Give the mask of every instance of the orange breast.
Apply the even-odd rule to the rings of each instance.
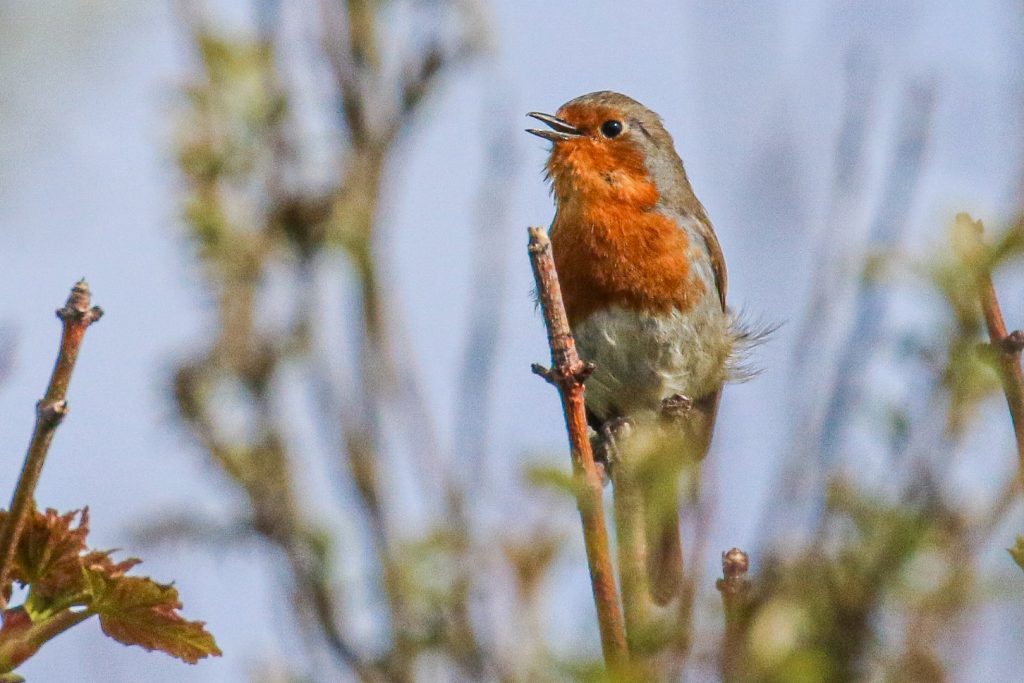
[[[674,307],[684,312],[691,309],[706,292],[706,284],[692,272],[690,264],[690,243],[686,232],[671,219],[630,202],[584,201],[565,202],[560,205],[551,233],[554,257],[570,324],[574,325],[596,311],[613,306],[653,313],[667,313]]]

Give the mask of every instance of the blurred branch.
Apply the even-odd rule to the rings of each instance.
[[[4,326],[0,325],[0,387],[6,380],[11,372],[14,361],[15,349],[15,337],[12,331]]]
[[[837,270],[844,268],[843,255],[848,247],[857,210],[862,202],[866,176],[867,140],[871,129],[868,124],[873,112],[879,80],[878,57],[861,44],[850,48],[844,56],[842,115],[835,141],[832,180],[830,184],[827,213],[816,239],[810,296],[795,336],[807,342],[794,347],[790,361],[797,382],[801,387],[805,384],[820,385],[821,378],[817,368],[813,368],[808,361],[817,360],[815,354],[831,346],[828,336],[833,330],[821,322],[832,320],[845,297],[843,280],[835,276]]]
[[[849,271],[848,255],[853,248],[864,200],[867,173],[868,141],[879,88],[879,59],[869,47],[855,44],[844,56],[842,113],[833,151],[834,162],[825,215],[815,236],[814,260],[809,295],[795,337],[804,343],[794,345],[789,364],[793,379],[795,411],[790,428],[791,445],[777,474],[779,488],[787,492],[783,498],[789,504],[773,506],[763,515],[762,523],[767,530],[782,524],[782,516],[793,511],[800,502],[816,495],[813,489],[823,481],[822,464],[816,453],[829,396],[838,382],[836,358],[843,329],[839,329],[837,312],[849,304],[854,286],[848,277],[836,277],[836,273]],[[767,539],[769,533],[761,533],[758,537]]]
[[[416,471],[412,479],[423,499],[441,498],[458,566],[468,577],[469,527],[458,482],[443,465],[436,428],[416,376],[400,320],[392,319],[387,280],[375,251],[378,213],[385,168],[399,137],[450,64],[474,52],[470,40],[444,50],[443,31],[412,42],[412,57],[404,60],[401,49],[379,25],[382,5],[372,0],[323,0],[319,5],[323,57],[330,68],[345,139],[337,148],[341,176],[327,188],[305,188],[296,179],[301,173],[301,118],[288,110],[293,85],[279,74],[278,42],[285,33],[263,30],[259,41],[223,39],[202,26],[198,10],[186,15],[206,77],[189,90],[194,119],[182,167],[192,185],[188,218],[217,299],[220,329],[208,351],[178,371],[177,390],[180,413],[212,458],[249,497],[252,528],[284,553],[294,586],[296,619],[320,633],[338,663],[364,680],[412,681],[421,652],[440,647],[474,680],[482,675],[481,653],[470,624],[468,579],[459,574],[441,627],[437,614],[422,614],[420,589],[411,583],[403,555],[405,530],[396,524],[389,497],[402,477],[391,469],[383,437],[392,426],[401,430]],[[330,535],[311,524],[310,503],[292,477],[299,470],[282,425],[288,418],[274,400],[280,374],[290,362],[308,361],[316,417],[329,429],[330,441],[356,494],[355,522],[366,535],[382,600],[372,608],[390,630],[387,646],[370,660],[348,641],[338,620],[342,600],[329,563]],[[339,383],[309,341],[317,325],[316,268],[333,249],[341,249],[351,263],[359,313],[350,320],[355,357],[351,381]],[[291,328],[276,338],[261,326],[265,278],[279,269],[294,277],[298,287]],[[224,384],[244,392],[237,408],[252,413],[240,439],[214,395]],[[395,77],[382,65],[397,57],[405,68]]]
[[[889,295],[872,273],[862,273],[853,303],[854,316],[853,323],[846,334],[837,367],[836,383],[826,400],[820,430],[814,431],[811,446],[819,449],[818,454],[826,466],[841,453],[852,409],[862,396],[864,369],[877,348],[885,319],[885,306]],[[880,205],[872,221],[866,246],[867,250],[882,251],[894,249],[904,229],[923,167],[929,141],[936,100],[936,88],[933,82],[908,86],[901,104],[900,121],[893,145],[891,158]]]
[[[610,556],[608,535],[602,503],[602,482],[595,463],[588,434],[584,400],[584,382],[594,367],[580,360],[568,323],[548,236],[542,228],[529,228],[529,252],[539,299],[547,328],[552,360],[551,370],[535,364],[532,370],[557,388],[561,397],[571,450],[575,493],[583,527],[584,538],[605,661],[609,671],[618,671],[627,663],[628,657],[624,625]]]
[[[191,544],[224,550],[233,545],[238,545],[254,539],[257,534],[251,521],[225,520],[206,515],[183,511],[169,511],[159,515],[150,522],[142,524],[132,530],[134,543],[143,546],[172,545],[178,543]]]
[[[717,580],[716,586],[721,595],[725,620],[725,630],[722,642],[720,657],[721,677],[724,682],[738,681],[742,659],[751,588],[747,573],[749,569],[749,558],[745,552],[736,547],[722,554],[722,566],[723,578]]]
[[[484,175],[477,193],[472,240],[473,267],[470,284],[469,319],[466,345],[459,374],[456,396],[456,426],[455,441],[465,454],[460,466],[468,473],[464,478],[470,490],[479,491],[484,484],[482,474],[488,460],[488,420],[492,403],[492,389],[502,323],[502,308],[507,287],[508,253],[506,243],[509,202],[518,160],[512,135],[505,125],[494,125],[488,135]],[[484,120],[492,122],[510,119],[503,102],[507,99],[503,90],[492,94],[484,109]]]
[[[345,123],[353,145],[357,147],[365,145],[370,140],[366,122],[364,100],[360,87],[360,80],[366,68],[374,31],[373,8],[366,0],[342,3],[337,0],[320,0],[320,12],[324,29],[323,49],[332,71],[341,100]],[[347,32],[336,30],[342,15],[338,6],[344,4]]]
[[[10,579],[11,564],[28,516],[34,506],[34,494],[51,443],[57,428],[68,411],[66,396],[71,377],[86,329],[103,315],[102,308],[91,306],[91,294],[87,282],[83,279],[74,285],[64,307],[57,310],[56,315],[62,321],[63,327],[58,356],[44,397],[36,406],[37,417],[30,443],[9,509],[9,517],[0,534],[0,606],[6,606],[6,587]]]
[[[629,651],[634,663],[650,654],[652,633],[651,611],[653,606],[648,576],[647,524],[645,519],[644,490],[632,458],[618,458],[611,470],[614,490],[613,498],[622,600]]]
[[[991,268],[983,259],[978,274],[978,291],[983,315],[990,342],[991,349],[995,352],[1000,377],[1014,429],[1021,481],[1024,481],[1024,374],[1021,367],[1021,353],[1024,348],[1024,333],[1020,330],[1008,332],[993,283]],[[977,252],[982,254],[985,250],[983,239],[984,228],[981,221],[973,221]],[[957,217],[957,221],[970,220],[968,216],[962,214]]]
[[[384,167],[400,133],[408,126],[445,71],[458,62],[479,52],[477,16],[464,7],[454,10],[464,32],[453,49],[442,49],[440,36],[431,36],[410,55],[397,55],[402,67],[396,79],[389,79],[381,65],[384,48],[401,54],[401,47],[381,45],[378,39],[378,4],[369,0],[350,0],[340,3],[323,0],[319,8],[325,27],[323,48],[332,71],[349,139],[343,180],[338,190],[332,222],[337,243],[344,247],[355,267],[361,308],[361,328],[357,331],[358,365],[362,371],[355,394],[360,397],[361,411],[340,401],[347,462],[369,524],[371,539],[382,572],[384,592],[389,606],[393,646],[392,675],[410,678],[417,645],[414,641],[412,618],[380,495],[388,487],[380,473],[381,406],[388,400],[394,405],[411,452],[421,470],[417,479],[427,496],[440,489],[447,526],[462,539],[453,545],[464,556],[460,566],[468,566],[469,527],[461,484],[443,462],[436,428],[417,377],[411,354],[406,353],[408,335],[399,320],[393,319],[374,249],[376,221]],[[459,625],[469,625],[468,589],[457,592],[450,623],[453,656],[472,678],[481,676],[480,647],[470,629]],[[335,30],[344,18],[345,31]],[[427,486],[427,482],[439,482],[440,486]]]

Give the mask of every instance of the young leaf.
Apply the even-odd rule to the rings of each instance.
[[[1014,547],[1007,549],[1011,556],[1018,566],[1024,569],[1024,536],[1018,536]]]
[[[177,591],[172,585],[163,585],[143,577],[129,577],[105,571],[85,569],[85,579],[92,597],[90,608],[99,615],[101,626],[105,634],[123,644],[140,646],[147,650],[159,650],[191,664],[202,658],[222,655],[213,637],[204,627],[204,622],[185,620],[178,611],[181,607]]]
[[[43,512],[34,511],[30,514],[16,551],[10,577],[23,585],[30,585],[32,598],[30,607],[35,611],[42,610],[55,603],[69,598],[81,590],[81,555],[86,549],[85,543],[88,532],[88,509],[61,514],[51,508]],[[5,511],[0,517],[0,524],[5,523],[7,515]],[[77,517],[79,522],[73,526]]]
[[[527,482],[536,487],[575,495],[577,487],[570,473],[564,468],[537,464],[539,465],[528,465],[525,469],[525,475]]]

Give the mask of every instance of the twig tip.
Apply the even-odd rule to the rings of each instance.
[[[100,307],[91,305],[91,291],[87,281],[84,277],[77,281],[71,290],[64,307],[55,311],[57,317],[65,322],[73,321],[83,323],[87,325],[100,319],[104,313]]]
[[[740,549],[735,547],[722,553],[722,569],[724,578],[729,579],[735,579],[743,576],[749,571],[749,557],[747,553]]]
[[[529,250],[532,252],[538,252],[543,250],[550,246],[550,240],[546,230],[541,227],[532,226],[528,228],[529,240]]]

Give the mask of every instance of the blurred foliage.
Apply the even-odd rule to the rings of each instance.
[[[1024,569],[1024,537],[1018,535],[1015,545],[1008,550],[1011,556],[1018,566]]]
[[[969,424],[979,402],[1000,389],[998,376],[993,370],[995,356],[983,341],[985,327],[979,304],[981,296],[981,274],[994,272],[1024,255],[1024,228],[1018,224],[1005,231],[992,245],[979,239],[982,229],[981,223],[962,213],[957,216],[949,232],[949,250],[929,263],[928,271],[932,280],[945,299],[952,314],[950,327],[937,337],[946,340],[947,363],[941,378],[950,398],[950,428],[957,432]]]
[[[768,555],[757,574],[756,593],[745,616],[747,633],[745,654],[738,680],[761,681],[841,681],[873,679],[888,670],[901,672],[899,680],[942,681],[943,658],[933,639],[937,625],[944,630],[956,627],[956,618],[967,607],[976,588],[971,562],[961,555],[965,524],[935,491],[925,484],[892,502],[857,490],[849,482],[835,481],[831,486],[819,536],[807,549],[785,555]],[[884,622],[903,624],[905,642],[890,643],[879,629]]]

